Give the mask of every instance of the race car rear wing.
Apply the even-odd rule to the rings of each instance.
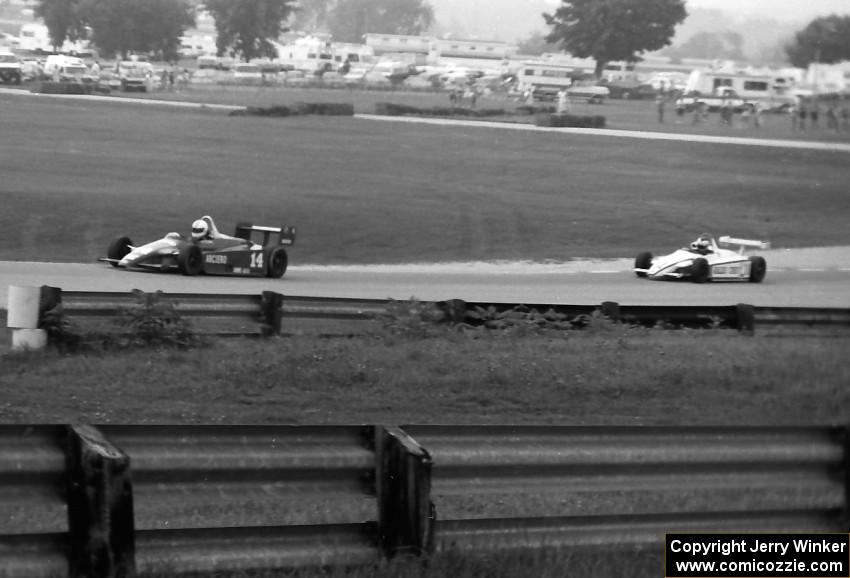
[[[255,225],[248,223],[237,223],[234,236],[253,242],[262,246],[275,245],[294,245],[296,234],[296,228],[292,226],[272,227]]]
[[[755,248],[765,250],[770,248],[770,243],[763,241],[734,238],[729,236],[722,236],[718,238],[718,242],[727,245],[735,245],[739,247],[739,252],[743,252],[744,248],[747,247]]]

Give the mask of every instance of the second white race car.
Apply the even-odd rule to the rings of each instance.
[[[768,249],[770,244],[762,241],[733,238],[725,235],[718,239],[719,243],[709,235],[703,234],[688,246],[666,255],[655,257],[649,252],[642,252],[635,258],[634,271],[638,277],[653,279],[683,279],[698,283],[719,280],[732,280],[759,283],[765,279],[767,269],[766,260],[760,256],[743,254],[745,247]],[[730,245],[737,246],[737,250],[724,248],[719,245]]]

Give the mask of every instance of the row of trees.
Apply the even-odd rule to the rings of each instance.
[[[270,41],[277,39],[289,23],[298,28],[329,31],[337,41],[360,42],[366,32],[418,35],[427,32],[434,20],[433,7],[424,0],[37,0],[36,14],[44,20],[54,46],[61,46],[67,40],[90,39],[104,54],[153,53],[166,60],[177,59],[179,51],[180,38],[186,30],[194,26],[196,10],[205,9],[214,17],[219,54],[231,53],[246,59],[275,55]],[[677,26],[687,18],[685,0],[563,0],[554,12],[542,14],[549,31],[541,40],[578,57],[595,59],[597,76],[610,61],[638,61],[642,52],[657,50],[670,44]],[[794,66],[805,66],[814,61],[829,63],[850,58],[850,17],[830,16],[813,20],[786,48],[787,57]],[[717,48],[718,37],[704,35],[691,40],[692,47],[708,51]],[[741,37],[723,38],[726,48],[740,53]]]
[[[153,53],[166,60],[176,59],[179,55],[180,38],[186,30],[194,26],[196,11],[202,8],[211,14],[215,21],[218,54],[232,53],[248,60],[258,57],[275,55],[271,41],[277,39],[289,23],[307,29],[326,29],[339,41],[360,42],[366,32],[422,35],[432,25],[434,18],[433,10],[426,0],[124,0],[38,0],[34,11],[46,24],[54,47],[59,47],[66,41],[91,40],[104,54]]]

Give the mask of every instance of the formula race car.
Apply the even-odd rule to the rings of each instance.
[[[738,251],[719,247],[712,236],[703,234],[688,246],[663,256],[655,257],[649,252],[640,253],[635,259],[634,270],[637,277],[655,279],[687,279],[699,284],[711,280],[737,280],[758,283],[762,282],[766,275],[766,260],[760,256],[748,256],[743,254],[745,247],[768,249],[769,243],[760,241],[734,238],[725,235],[718,239],[721,244],[738,246]]]
[[[279,278],[283,276],[288,266],[288,257],[285,247],[294,245],[296,230],[292,226],[274,227],[258,226],[247,223],[237,223],[234,236],[219,233],[211,217],[205,216],[193,222],[191,238],[187,238],[177,232],[170,232],[162,238],[140,246],[134,246],[129,237],[119,237],[109,245],[106,258],[99,259],[117,267],[135,270],[164,271],[178,271],[185,275],[211,274],[216,275],[235,275]]]

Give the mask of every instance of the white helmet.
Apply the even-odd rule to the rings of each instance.
[[[204,238],[208,234],[209,230],[209,225],[206,221],[202,219],[197,219],[192,224],[192,238],[197,240]]]

